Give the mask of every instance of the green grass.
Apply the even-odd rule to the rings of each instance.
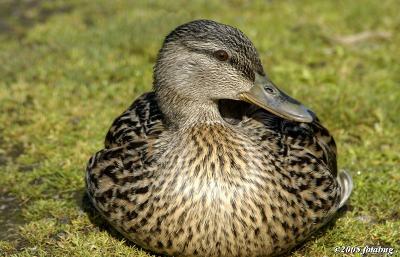
[[[293,256],[334,256],[334,246],[384,245],[394,247],[400,257],[400,36],[400,4],[396,1],[268,1],[246,2],[192,1],[189,6],[182,2],[144,1],[39,1],[8,1],[0,2],[0,255],[27,256],[94,256],[149,256],[144,252],[126,242],[114,232],[107,229],[104,223],[82,201],[84,193],[84,170],[89,156],[101,148],[105,134],[112,121],[141,93],[151,89],[152,81],[152,66],[164,36],[179,24],[198,18],[209,18],[238,27],[252,39],[259,51],[265,68],[276,84],[313,109],[337,139],[339,156],[339,167],[350,171],[356,184],[349,210],[293,253]],[[384,31],[392,34],[385,38],[374,37],[350,44],[337,43],[344,36],[357,34],[364,31]]]

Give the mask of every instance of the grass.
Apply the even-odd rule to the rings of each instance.
[[[367,1],[259,1],[250,3],[246,1],[234,1],[222,3],[218,1],[193,1],[188,4],[177,1],[86,1],[82,0],[62,1],[8,1],[0,2],[0,255],[13,256],[84,256],[150,256],[111,231],[90,209],[84,199],[84,171],[89,155],[102,148],[104,135],[112,121],[140,94],[152,88],[152,66],[164,36],[177,25],[198,18],[209,18],[238,27],[252,39],[259,51],[265,68],[276,84],[313,109],[337,139],[339,154],[339,167],[350,171],[356,184],[348,211],[294,252],[291,256],[334,256],[334,246],[388,245],[396,249],[394,256],[400,256],[400,62],[400,17],[398,13],[400,6],[397,0]],[[364,32],[371,31],[373,36],[346,44],[346,36]],[[380,31],[387,32],[383,38],[374,33]]]

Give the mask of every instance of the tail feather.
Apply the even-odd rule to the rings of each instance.
[[[338,175],[337,180],[341,188],[341,200],[339,204],[339,208],[344,207],[342,206],[346,203],[350,196],[353,189],[353,182],[352,178],[348,172],[346,171],[340,171]]]

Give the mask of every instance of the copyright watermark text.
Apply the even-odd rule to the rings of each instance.
[[[376,246],[371,246],[368,245],[364,246],[343,246],[335,247],[334,250],[335,253],[351,254],[360,253],[361,255],[370,254],[383,255],[385,254],[389,256],[393,255],[395,253],[395,249],[390,247]]]

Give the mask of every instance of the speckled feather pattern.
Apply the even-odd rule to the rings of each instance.
[[[106,137],[104,149],[92,156],[87,167],[86,180],[88,194],[94,205],[107,221],[129,239],[139,245],[154,252],[178,256],[273,256],[287,251],[306,239],[310,234],[326,223],[348,198],[351,191],[351,178],[345,173],[337,174],[335,141],[315,117],[312,123],[293,122],[279,117],[266,110],[244,102],[237,96],[244,92],[249,92],[256,84],[255,76],[260,76],[268,81],[254,45],[244,34],[235,28],[212,21],[198,20],[179,26],[167,36],[158,55],[154,70],[154,91],[142,95],[113,123]],[[215,52],[223,50],[228,58],[223,60],[216,58]]]
[[[183,256],[269,256],[279,254],[291,248],[303,240],[327,221],[337,209],[341,198],[341,189],[336,179],[336,149],[332,136],[316,121],[310,124],[289,122],[260,109],[253,110],[238,124],[205,124],[180,131],[169,130],[158,107],[155,93],[145,94],[135,101],[131,107],[115,120],[106,137],[105,148],[94,155],[88,163],[86,180],[89,195],[97,209],[112,225],[133,242],[155,252]]]

